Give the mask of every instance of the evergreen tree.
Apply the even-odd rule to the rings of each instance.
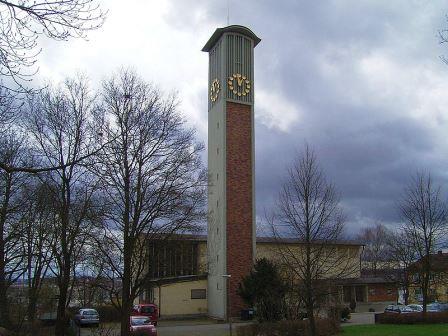
[[[247,276],[242,279],[238,293],[247,304],[255,308],[259,321],[276,321],[282,319],[284,315],[285,299],[285,295],[287,291],[287,286],[281,276],[278,265],[265,258],[257,260],[253,270]]]

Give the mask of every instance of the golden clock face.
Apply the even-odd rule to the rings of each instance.
[[[250,80],[245,76],[241,74],[237,73],[234,74],[228,78],[228,84],[229,90],[233,92],[233,94],[234,94],[240,97],[242,96],[246,96],[250,92],[251,86]]]
[[[218,79],[214,79],[211,85],[210,90],[210,99],[213,103],[214,102],[217,100],[220,90],[220,83]]]

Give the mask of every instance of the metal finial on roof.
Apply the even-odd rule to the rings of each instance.
[[[230,0],[227,0],[227,26],[229,26],[230,16]]]

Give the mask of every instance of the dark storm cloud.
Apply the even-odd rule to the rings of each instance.
[[[256,49],[256,179],[257,215],[262,218],[264,209],[272,206],[293,156],[302,149],[305,141],[314,148],[327,175],[340,191],[351,231],[378,221],[393,225],[400,221],[396,209],[396,203],[410,176],[418,170],[430,171],[439,183],[446,185],[448,181],[446,156],[448,143],[444,135],[448,128],[445,92],[448,86],[448,67],[437,58],[446,50],[438,44],[437,33],[445,24],[446,9],[437,3],[406,1],[362,1],[230,1],[231,22],[246,25],[263,39]],[[188,1],[173,7],[166,19],[176,21],[179,26],[189,25],[189,17],[183,14],[194,8],[200,8],[209,22],[222,26],[226,23],[226,3],[221,1]],[[285,102],[285,104],[269,105],[265,101]]]

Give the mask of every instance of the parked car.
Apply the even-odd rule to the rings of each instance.
[[[411,309],[414,312],[422,312],[423,310],[423,306],[419,304],[410,304],[406,306]]]
[[[388,305],[385,309],[384,313],[410,313],[414,312],[412,309],[404,305]]]
[[[152,323],[149,316],[131,316],[130,319],[130,334],[132,335],[147,336],[157,336],[157,332],[156,328]]]
[[[158,309],[156,305],[154,304],[138,304],[133,306],[133,315],[136,316],[145,316],[149,317],[153,325],[157,326],[158,316]]]
[[[444,303],[440,303],[436,302],[427,305],[427,312],[443,312],[448,311],[448,304]]]
[[[89,325],[94,326],[98,326],[99,324],[99,316],[98,312],[94,309],[88,309],[84,308],[79,310],[78,314],[75,315],[74,321],[80,326]]]

